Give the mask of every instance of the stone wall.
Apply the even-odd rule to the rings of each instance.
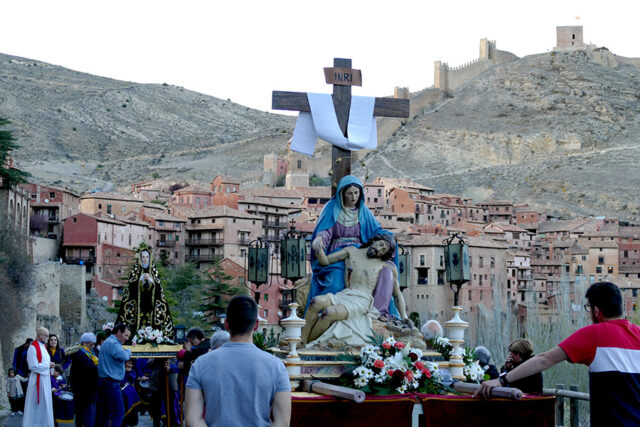
[[[60,288],[60,299],[63,303],[60,307],[60,317],[67,330],[73,329],[77,335],[83,333],[87,327],[86,302],[86,294],[85,290],[86,270],[84,265],[59,265],[62,266]],[[72,342],[67,344],[72,344],[76,337],[71,337]]]
[[[505,51],[501,51],[497,49],[495,41],[490,41],[485,38],[480,40],[479,57],[460,66],[456,67],[449,67],[448,64],[441,61],[436,61],[434,67],[434,87],[442,90],[446,92],[456,89],[494,66],[515,60],[517,56]]]
[[[32,263],[37,264],[52,261],[56,261],[58,257],[59,242],[55,239],[44,238],[42,237],[31,236],[29,240],[31,249],[30,252],[32,256]]]

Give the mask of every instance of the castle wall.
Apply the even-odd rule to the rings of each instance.
[[[454,90],[496,65],[516,60],[517,56],[509,52],[501,51],[496,48],[496,42],[484,38],[480,40],[479,57],[476,59],[458,67],[452,68],[447,64],[437,60],[434,65],[434,87],[446,91]]]
[[[84,265],[73,265],[57,264],[61,267],[60,288],[60,299],[64,303],[59,307],[61,320],[66,326],[73,327],[77,332],[82,333],[87,326],[85,280],[86,282],[86,269]]]

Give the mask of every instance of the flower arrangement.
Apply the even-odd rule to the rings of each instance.
[[[426,340],[428,347],[441,354],[445,361],[450,361],[451,353],[453,349],[453,345],[450,342],[448,338],[444,337],[437,337]]]
[[[155,347],[160,344],[175,344],[172,340],[164,336],[162,331],[157,330],[147,326],[147,327],[139,329],[134,337],[133,336],[132,343],[133,345],[149,343]]]
[[[485,372],[480,365],[478,361],[473,361],[473,362],[466,364],[463,369],[463,373],[465,376],[467,382],[480,383],[481,381],[489,379],[489,375],[485,374]]]
[[[343,353],[341,359],[353,362],[357,366],[349,373],[340,378],[344,386],[357,388],[368,394],[381,395],[415,392],[434,394],[443,394],[452,390],[442,383],[438,366],[436,363],[421,360],[423,354],[421,350],[396,340],[392,337],[385,338],[380,335],[369,336],[372,345],[363,346],[359,355]]]
[[[107,323],[102,325],[102,330],[105,331],[111,331],[114,327],[114,323],[112,322],[107,322]]]

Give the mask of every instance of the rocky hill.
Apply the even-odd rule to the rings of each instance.
[[[553,52],[525,57],[489,70],[455,91],[447,98],[415,115],[376,151],[369,153],[364,160],[375,175],[405,176],[435,188],[440,192],[461,193],[479,200],[493,198],[538,203],[561,215],[570,212],[595,215],[613,215],[638,222],[640,215],[640,199],[636,196],[640,183],[640,116],[640,71],[631,59],[617,57],[604,48],[583,51]]]
[[[237,104],[170,85],[139,84],[114,80],[77,72],[38,61],[0,54],[0,116],[11,118],[16,138],[21,148],[14,153],[19,165],[34,175],[34,179],[52,184],[65,184],[79,191],[129,184],[139,179],[149,178],[155,173],[167,178],[209,180],[219,173],[247,180],[259,179],[262,172],[263,155],[270,152],[285,152],[295,118],[257,111]]]
[[[618,57],[604,48],[589,48],[584,50],[533,55],[496,66],[445,96],[436,89],[424,89],[414,101],[411,118],[402,123],[391,119],[380,122],[380,148],[363,156],[371,176],[406,176],[443,192],[464,194],[478,201],[493,198],[536,203],[556,214],[614,215],[632,221],[640,221],[640,201],[636,194],[640,181],[636,165],[640,163],[640,60]],[[79,191],[99,187],[122,186],[157,174],[168,179],[209,181],[217,174],[227,174],[248,183],[260,181],[264,154],[276,152],[284,155],[296,118],[266,113],[167,84],[155,85],[130,83],[98,77],[39,62],[0,54],[0,115],[11,118],[21,147],[15,154],[20,166],[33,174],[36,180],[52,184],[66,184]],[[328,155],[327,146],[320,144],[316,156]]]

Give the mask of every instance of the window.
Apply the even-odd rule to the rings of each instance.
[[[602,267],[603,266],[600,265],[596,266],[596,273],[602,273]]]
[[[122,210],[123,213],[126,212],[126,206],[122,206],[121,210]]]
[[[268,316],[268,310],[265,309],[264,312],[264,317],[267,318]]]
[[[468,290],[468,298],[470,302],[472,299],[472,290],[470,290],[472,289]]]
[[[101,210],[102,209],[102,205],[100,204],[98,204],[98,209]]]
[[[55,197],[55,192],[50,192],[49,197],[50,199],[54,199]]]
[[[608,274],[613,274],[614,272],[614,267],[612,266],[608,266]]]
[[[507,280],[507,288],[510,289],[511,287],[511,281],[509,280]]]
[[[482,268],[483,266],[483,257],[479,257],[479,267]]]
[[[490,259],[490,266],[492,269],[495,268],[495,257],[492,256]]]
[[[443,255],[440,255],[440,263],[439,263],[441,267],[444,265],[443,259]]]
[[[380,198],[382,195],[382,190],[380,189],[377,190],[377,194]]]
[[[164,221],[159,220],[158,222],[157,220],[157,225],[160,226],[164,226]]]
[[[300,169],[302,168],[302,164],[301,160],[297,160],[297,168]]]
[[[604,264],[604,258],[603,256],[599,256],[598,259],[598,264]]]
[[[586,255],[582,255],[582,261],[586,261],[587,258]]]
[[[178,257],[178,252],[174,252],[174,258],[177,259]]]
[[[112,205],[107,205],[107,213],[110,214],[112,213]]]
[[[265,293],[264,296],[264,301],[267,302],[268,300],[268,294]]]
[[[37,197],[37,195],[35,194],[31,194],[31,199],[36,199]]]
[[[421,266],[425,265],[425,256],[426,255],[422,254],[420,256],[420,264]]]

